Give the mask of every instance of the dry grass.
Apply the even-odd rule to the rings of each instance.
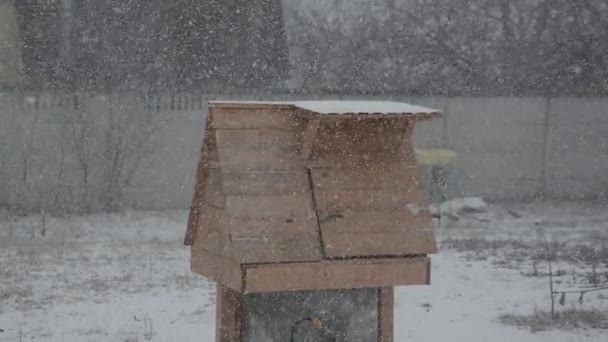
[[[580,329],[608,329],[608,312],[594,309],[569,309],[564,311],[556,313],[555,318],[551,317],[551,312],[538,311],[531,315],[526,315],[504,314],[499,317],[499,321],[503,324],[523,328],[527,328],[534,332],[544,331],[552,329],[561,329],[565,330]]]
[[[590,264],[597,263],[604,263],[608,264],[608,245],[604,244],[595,247],[590,244],[570,244],[562,242],[526,241],[522,240],[506,239],[489,240],[481,238],[451,239],[442,240],[441,247],[445,249],[453,249],[459,252],[468,253],[473,253],[479,256],[504,256],[510,259],[531,259],[541,261],[554,261],[581,262]]]

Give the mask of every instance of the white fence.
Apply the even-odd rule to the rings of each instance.
[[[0,204],[38,207],[81,208],[84,204],[92,210],[119,205],[147,209],[188,208],[201,141],[207,100],[217,96],[184,94],[158,96],[66,94],[40,94],[28,95],[0,94]],[[416,144],[420,147],[445,147],[457,151],[459,156],[448,173],[448,196],[478,195],[493,199],[568,198],[590,198],[605,197],[608,192],[608,98],[526,98],[504,97],[413,98],[404,96],[393,100],[401,100],[437,108],[445,112],[442,119],[419,125],[416,130]],[[230,96],[239,99],[252,99],[252,96]],[[264,99],[274,100],[286,98],[275,96]]]

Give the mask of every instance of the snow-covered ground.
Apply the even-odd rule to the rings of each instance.
[[[186,223],[186,212],[128,212],[121,215],[101,215],[66,218],[44,218],[45,236],[41,236],[43,223],[41,217],[10,218],[5,214],[0,220],[0,341],[214,341],[214,285],[189,272],[189,250],[181,244]],[[437,232],[441,252],[433,257],[432,286],[398,288],[396,294],[396,341],[500,342],[505,341],[597,342],[608,340],[608,330],[551,330],[533,333],[528,329],[502,325],[497,319],[503,314],[531,314],[549,309],[548,279],[542,274],[548,269],[544,261],[533,263],[532,259],[542,253],[555,253],[560,259],[552,267],[564,274],[556,279],[558,288],[575,288],[585,285],[591,271],[589,250],[601,253],[608,243],[608,210],[603,206],[586,203],[563,203],[559,204],[506,204],[491,206],[489,212],[463,215],[459,220],[443,219]],[[585,296],[583,307],[608,310],[608,293]],[[579,305],[577,296],[567,299],[566,305],[558,310]],[[607,265],[601,263],[595,271],[603,277]]]

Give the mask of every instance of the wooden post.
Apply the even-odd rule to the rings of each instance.
[[[241,294],[238,293],[228,288],[218,284],[216,299],[216,342],[241,342]]]
[[[379,289],[378,296],[378,342],[394,342],[394,287],[384,287]]]

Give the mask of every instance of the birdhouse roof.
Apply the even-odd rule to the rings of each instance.
[[[343,101],[254,102],[223,101],[210,104],[186,242],[192,246],[192,270],[239,291],[252,292],[392,286],[428,283],[428,255],[436,251],[431,217],[411,138],[413,126],[417,120],[434,117],[439,111],[413,105],[391,102]]]
[[[355,100],[351,101],[347,100],[324,100],[322,101],[214,101],[210,102],[210,106],[235,107],[289,107],[306,111],[316,114],[331,115],[376,115],[399,116],[435,116],[440,114],[439,110],[424,107],[401,102],[385,101],[361,101]]]

